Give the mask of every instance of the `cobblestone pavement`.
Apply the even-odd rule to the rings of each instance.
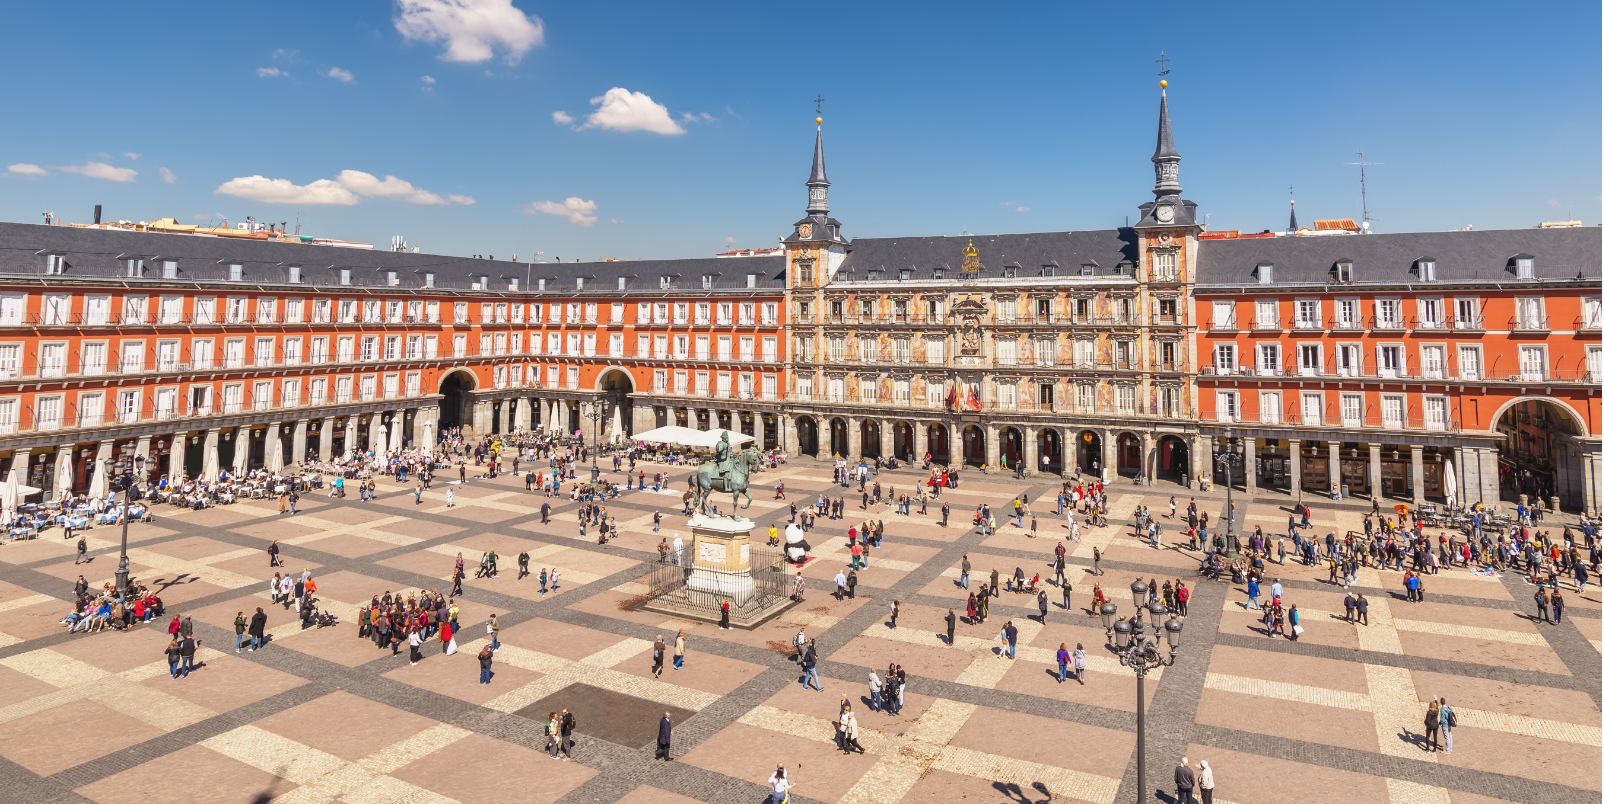
[[[1327,800],[1440,804],[1596,802],[1601,798],[1600,595],[1571,593],[1564,625],[1534,622],[1529,587],[1518,575],[1489,580],[1456,568],[1426,579],[1425,603],[1405,602],[1399,572],[1362,570],[1356,584],[1371,602],[1368,626],[1344,619],[1341,589],[1318,567],[1272,566],[1307,627],[1299,641],[1265,635],[1241,588],[1196,579],[1196,554],[1170,543],[1155,549],[1131,535],[1131,515],[1140,504],[1167,515],[1169,497],[1219,513],[1223,497],[1121,482],[1110,489],[1116,527],[1085,531],[1077,543],[1051,507],[1059,479],[967,475],[941,498],[953,506],[951,528],[930,515],[861,510],[857,492],[831,485],[828,466],[808,461],[758,475],[766,490],[783,478],[789,498],[805,505],[822,492],[847,496],[845,519],[817,523],[807,599],[754,629],[724,630],[639,609],[659,538],[688,537],[676,494],[632,491],[608,506],[621,524],[620,538],[605,546],[579,539],[571,502],[554,500],[553,522],[540,525],[540,498],[513,476],[456,485],[456,505],[446,508],[441,485],[415,506],[411,492],[384,479],[377,502],[309,496],[292,518],[265,500],[194,512],[167,508],[129,532],[133,574],[160,589],[170,611],[194,616],[202,664],[188,679],[170,680],[164,660],[165,622],[121,632],[67,635],[59,624],[78,573],[98,586],[115,570],[119,532],[106,526],[89,532],[91,564],[74,566],[73,545],[56,534],[0,547],[0,776],[14,800],[253,802],[758,802],[776,762],[792,770],[796,802],[1120,802],[1136,800],[1136,678],[1111,655],[1089,603],[1096,582],[1127,612],[1133,579],[1183,580],[1194,589],[1178,662],[1147,681],[1148,800],[1163,800],[1180,756],[1211,763],[1219,801],[1249,804]],[[444,587],[458,552],[472,565],[492,547],[502,557],[500,576],[466,581],[457,656],[430,645],[419,665],[356,637],[356,607],[374,595]],[[966,604],[957,566],[967,553],[977,581],[991,572],[1052,575],[1048,562],[1057,543],[1069,548],[1070,607],[1054,585],[1044,623],[1033,598],[1003,592],[985,624],[962,622],[948,645],[943,617]],[[342,616],[335,628],[304,630],[268,598],[266,544],[280,539],[287,570],[313,572],[324,608]],[[829,579],[846,564],[845,529],[869,517],[886,521],[886,545],[873,552],[854,599],[834,600]],[[1001,512],[1016,494],[1028,494],[1038,535],[1010,523],[989,537],[967,527],[975,505],[987,501]],[[544,711],[572,701],[581,732],[569,763],[545,756]],[[1423,750],[1423,712],[1434,697],[1446,697],[1459,715],[1452,754]],[[869,711],[867,674],[900,662],[911,678],[897,713]],[[1241,529],[1285,532],[1288,498],[1264,495],[1241,504]],[[260,651],[235,652],[232,619],[260,606],[268,613],[272,642]],[[799,628],[818,641],[823,692],[803,688],[788,645]],[[1360,529],[1363,504],[1315,504],[1314,534]],[[686,667],[652,675],[651,643],[688,630]],[[492,612],[503,623],[492,683],[479,685],[476,659]],[[1085,644],[1090,666],[1084,684],[1056,680],[1055,650]],[[859,714],[863,753],[842,754],[833,738],[843,700]],[[755,538],[789,518],[788,505],[754,489]],[[671,762],[653,758],[658,711],[677,713]],[[515,556],[528,551],[532,570],[559,569],[560,585],[542,594],[537,577],[518,579]],[[997,631],[1009,619],[1021,630],[1016,659],[1000,655]],[[921,473],[905,468],[882,476],[884,486],[907,492]],[[1104,575],[1090,575],[1093,547],[1102,550]],[[891,599],[904,606],[896,629],[888,625]],[[664,513],[663,532],[651,531],[652,512]]]

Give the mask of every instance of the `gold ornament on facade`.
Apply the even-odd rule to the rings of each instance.
[[[962,252],[962,256],[961,271],[967,273],[977,273],[980,269],[980,263],[978,257],[978,251],[973,245],[971,239]]]

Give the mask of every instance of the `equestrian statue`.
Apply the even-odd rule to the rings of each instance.
[[[714,449],[714,459],[700,464],[692,478],[693,512],[705,516],[712,516],[708,509],[709,498],[715,492],[726,492],[732,495],[732,509],[728,517],[736,521],[742,518],[735,512],[749,507],[753,499],[747,491],[751,471],[759,464],[758,451],[750,446],[736,452],[730,443],[727,430]],[[741,497],[745,497],[745,504],[738,504]]]

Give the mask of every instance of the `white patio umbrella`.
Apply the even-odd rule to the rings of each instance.
[[[14,467],[8,474],[3,484],[0,484],[0,511],[3,511],[8,524],[15,515],[15,511],[19,501],[19,488],[18,471]]]
[[[1451,507],[1455,505],[1457,494],[1457,479],[1453,459],[1449,458],[1444,461],[1442,476],[1442,483],[1447,505]]]

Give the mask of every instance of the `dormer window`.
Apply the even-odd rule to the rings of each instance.
[[[542,278],[537,280],[537,290],[542,291],[546,291],[546,279]]]
[[[1517,279],[1534,279],[1535,275],[1534,258],[1529,256],[1516,256],[1513,261]]]
[[[584,277],[576,277],[576,291],[584,291]]]
[[[1050,265],[1043,265],[1041,268],[1040,276],[1046,278],[1054,277],[1056,274],[1056,266]]]
[[[60,275],[64,273],[66,265],[64,255],[56,254],[46,254],[46,275]]]
[[[875,269],[867,270],[867,277],[868,281],[873,282],[879,281],[881,279],[882,271]]]
[[[508,277],[508,289],[511,291],[519,291],[519,280],[515,277]]]
[[[617,290],[626,290],[626,277],[617,277]]]
[[[389,270],[385,272],[387,286],[399,286],[400,283],[397,271]]]
[[[350,268],[338,268],[339,285],[346,286],[351,285],[352,272]]]
[[[1079,276],[1084,277],[1092,277],[1094,273],[1095,265],[1088,263],[1079,266]]]
[[[483,290],[489,290],[489,279],[488,275],[480,275],[478,278],[478,289]]]
[[[757,288],[758,274],[752,273],[748,273],[746,276],[746,288]]]
[[[711,289],[713,286],[713,276],[709,274],[704,274],[701,278],[701,285],[702,289]]]
[[[142,276],[144,271],[144,260],[137,258],[125,258],[123,262],[125,270],[125,276],[128,278],[138,278]]]
[[[243,265],[238,263],[230,263],[228,266],[228,280],[237,282],[244,280],[243,269]]]
[[[288,266],[288,281],[291,283],[300,283],[302,280],[302,270],[300,266]]]
[[[1133,265],[1130,261],[1123,261],[1115,265],[1114,274],[1118,276],[1126,276],[1131,274]]]
[[[1427,259],[1423,259],[1416,262],[1416,270],[1419,280],[1425,282],[1431,282],[1436,281],[1437,277],[1436,272],[1436,264],[1434,260]]]
[[[659,277],[659,288],[663,290],[671,289],[672,285],[672,277],[664,275]]]
[[[944,271],[941,269],[936,269],[932,271],[932,278],[936,280],[941,280],[944,276]]]
[[[435,287],[435,272],[425,272],[423,275],[423,287],[431,289]]]
[[[1350,284],[1355,281],[1354,266],[1351,261],[1342,261],[1337,263],[1335,267],[1336,275],[1336,281],[1340,284]]]
[[[912,279],[913,273],[911,269],[899,269],[899,281],[908,281]]]
[[[1274,281],[1274,268],[1273,264],[1267,263],[1260,263],[1256,268],[1256,274],[1259,284],[1272,284]]]
[[[163,279],[176,279],[178,274],[178,264],[176,260],[163,260],[161,264],[162,276]]]
[[[1017,267],[1013,266],[1005,266],[1003,269],[1003,277],[1009,279],[1017,278]]]

